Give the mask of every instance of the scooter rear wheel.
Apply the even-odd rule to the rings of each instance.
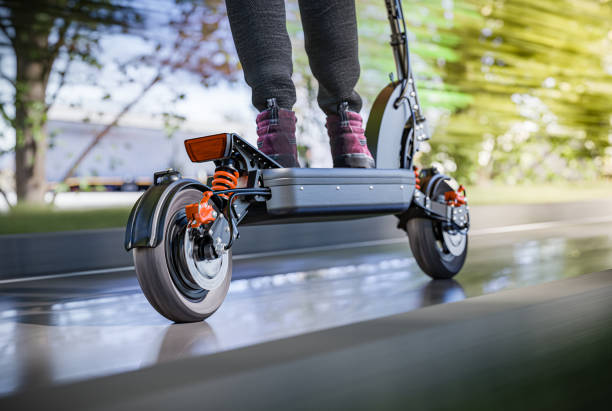
[[[445,227],[443,222],[427,218],[414,218],[409,220],[406,227],[412,252],[419,266],[426,274],[435,279],[449,279],[455,276],[464,265],[468,249],[468,233],[453,232],[451,228]],[[438,186],[433,194],[432,198],[443,196],[444,192],[453,190],[443,181]]]
[[[186,205],[198,202],[202,197],[202,192],[192,189],[186,189],[176,194],[172,199],[165,216],[164,237],[156,248],[135,248],[133,254],[137,277],[144,294],[153,307],[163,316],[175,322],[192,322],[201,321],[214,313],[224,300],[230,285],[232,269],[231,249],[215,260],[194,261],[191,246],[185,242],[191,241],[186,233],[187,221],[184,209]],[[206,289],[197,283],[206,284]]]

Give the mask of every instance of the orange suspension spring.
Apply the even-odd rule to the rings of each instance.
[[[206,191],[199,203],[190,204],[185,207],[186,215],[189,221],[189,228],[197,228],[203,224],[207,224],[216,220],[217,213],[214,209],[208,202],[213,195],[215,191],[220,191],[237,188],[239,173],[232,167],[223,166],[217,168],[213,177],[212,184],[212,191]],[[217,194],[221,197],[228,199],[232,192]]]
[[[239,172],[229,167],[220,167],[215,170],[212,182],[212,190],[217,191],[226,190],[236,188],[238,184]],[[218,195],[227,199],[231,193],[223,193]]]
[[[420,180],[418,168],[417,166],[413,166],[413,170],[415,175],[415,188],[419,190],[420,190],[421,186],[420,185],[421,180]]]

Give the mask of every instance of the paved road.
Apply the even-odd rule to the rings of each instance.
[[[195,409],[229,410],[244,409],[270,410],[283,409],[309,410],[316,409],[436,409],[483,410],[501,409],[540,410],[610,409],[609,389],[612,382],[612,270],[563,280],[471,298],[452,304],[443,304],[403,313],[210,355],[185,358],[109,377],[23,392],[11,398],[0,399],[1,409],[43,409],[80,410],[84,409],[141,410]],[[183,338],[168,332],[160,347],[160,354],[166,348],[192,347],[208,337]]]
[[[526,287],[612,268],[612,219],[587,220],[516,226],[504,228],[475,230],[466,267],[455,281],[431,282],[420,272],[408,250],[407,243],[394,239],[345,248],[314,250],[257,257],[247,255],[237,259],[233,270],[244,278],[249,273],[284,272],[276,275],[233,281],[227,301],[207,323],[179,325],[169,323],[152,309],[141,294],[133,272],[127,270],[87,276],[4,283],[0,291],[0,394],[10,395],[45,392],[55,387],[94,383],[126,373],[150,376],[176,364],[198,363],[209,356],[230,355],[255,344],[270,344],[280,339],[304,337],[314,332],[325,332],[365,321],[383,321],[390,316],[421,311],[422,307],[463,300],[480,301],[476,297],[512,289],[519,300]],[[565,287],[568,297],[579,305],[591,300],[580,288]],[[570,309],[564,321],[574,324],[583,320],[587,314]],[[506,306],[503,299],[490,301],[492,309],[502,315]],[[610,318],[610,306],[598,300],[598,308]],[[443,357],[457,367],[452,357],[459,354],[451,350]],[[456,341],[457,335],[441,331],[440,337]],[[483,320],[498,328],[493,317]],[[499,344],[507,345],[506,336],[500,338]],[[530,334],[530,325],[519,332]],[[541,350],[543,346],[536,344],[530,349]],[[574,341],[573,333],[563,338]],[[511,322],[510,332],[519,323]]]

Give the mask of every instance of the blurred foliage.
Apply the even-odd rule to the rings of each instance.
[[[195,75],[204,87],[222,80],[237,80],[238,60],[228,53],[232,48],[223,0],[166,0],[142,2],[127,2],[120,0],[0,0],[0,62],[7,60],[9,64],[0,64],[0,80],[4,83],[0,93],[0,116],[15,133],[16,189],[19,201],[40,203],[47,188],[45,180],[45,153],[49,143],[46,129],[47,113],[58,99],[76,111],[80,108],[84,93],[62,93],[68,86],[87,86],[88,98],[100,91],[99,104],[83,113],[82,122],[96,121],[106,123],[104,127],[67,168],[63,181],[75,174],[82,161],[108,132],[153,89],[180,74]],[[173,97],[158,104],[165,131],[170,137],[185,118],[173,111],[177,101],[184,99],[185,92],[171,83],[166,86]],[[132,38],[128,45],[139,39],[141,46],[137,51],[120,49],[127,36]],[[134,91],[126,102],[125,89]],[[102,71],[114,71],[113,75],[102,75]],[[121,94],[122,98],[115,99],[115,94]],[[113,107],[106,111],[100,107]]]
[[[497,180],[512,184],[527,181],[580,180],[612,175],[612,0],[404,0],[403,5],[408,27],[413,69],[417,76],[422,102],[433,131],[433,139],[424,146],[419,160],[422,165],[434,164],[469,182]],[[18,140],[26,135],[32,142],[24,167],[35,163],[37,144],[46,138],[45,123],[48,109],[57,99],[79,111],[81,95],[60,92],[68,86],[99,87],[99,105],[82,116],[84,121],[103,122],[108,126],[95,137],[90,149],[151,90],[163,85],[173,96],[155,103],[165,131],[170,137],[185,120],[175,109],[194,86],[186,75],[206,86],[241,79],[222,0],[155,0],[139,2],[116,0],[0,0],[0,56],[18,69],[0,73],[0,81],[4,82],[0,112],[6,122],[17,129]],[[383,0],[356,0],[360,41],[361,78],[357,87],[364,99],[365,114],[395,68],[389,41],[389,28]],[[298,142],[304,149],[329,151],[321,113],[316,104],[317,83],[308,69],[297,0],[287,1],[288,27],[294,47],[295,80],[298,91]],[[43,68],[37,78],[25,78],[17,65],[17,53],[23,61],[38,63]],[[141,39],[142,49],[121,50],[120,40],[127,35]],[[67,176],[74,172],[89,150],[75,157]],[[21,107],[21,123],[15,124],[15,107]],[[99,84],[102,78],[114,77],[114,83]],[[116,72],[116,76],[101,76],[103,69]],[[134,90],[132,99],[125,98],[125,90]]]
[[[403,2],[408,27],[413,69],[417,77],[422,101],[434,131],[432,140],[423,149],[420,160],[423,165],[432,163],[470,182],[501,179],[508,183],[518,183],[528,180],[583,179],[612,174],[612,0],[451,0],[412,0]],[[380,89],[388,82],[387,74],[395,70],[389,39],[388,23],[383,0],[357,0],[362,75],[357,90],[371,103]],[[303,50],[294,50],[297,78],[312,83]],[[302,36],[295,18],[288,28],[299,40]]]
[[[46,190],[45,177],[45,154],[48,144],[46,132],[47,112],[57,97],[57,92],[64,84],[69,65],[76,60],[92,66],[101,66],[95,55],[103,32],[125,32],[129,27],[141,25],[141,15],[133,8],[112,0],[33,0],[28,2],[9,0],[1,0],[0,5],[0,59],[11,59],[14,67],[13,73],[0,72],[0,77],[10,90],[8,99],[3,95],[0,101],[0,114],[2,119],[15,133],[15,186],[19,201],[35,203],[42,202]],[[67,61],[59,71],[58,87],[55,92],[47,94],[47,87],[53,71],[58,72],[56,61],[60,55],[65,55]]]

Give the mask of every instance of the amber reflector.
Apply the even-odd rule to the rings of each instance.
[[[214,135],[201,137],[185,140],[184,144],[189,157],[192,162],[202,162],[216,160],[225,157],[226,147],[228,139],[228,134],[224,133]]]

